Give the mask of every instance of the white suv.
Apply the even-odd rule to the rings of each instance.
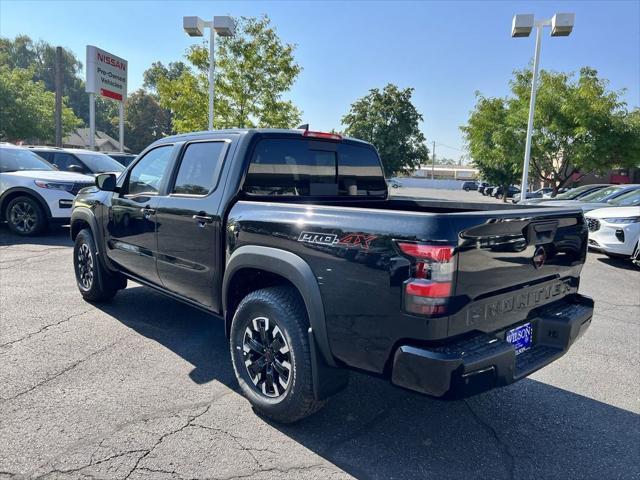
[[[41,232],[51,223],[63,224],[69,221],[72,204],[75,196],[81,188],[94,185],[93,177],[75,173],[58,171],[49,163],[34,153],[24,148],[8,144],[0,144],[0,220],[6,221],[13,232],[20,235],[35,235]]]

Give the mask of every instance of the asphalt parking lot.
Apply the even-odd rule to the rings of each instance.
[[[613,479],[640,478],[640,272],[629,264],[591,253],[583,271],[581,292],[596,299],[596,313],[590,329],[565,357],[517,384],[462,401],[443,402],[399,389],[378,379],[352,372],[350,385],[316,415],[292,426],[277,426],[255,415],[237,390],[221,321],[131,282],[110,304],[94,306],[83,301],[76,289],[71,263],[71,245],[66,228],[32,239],[17,238],[0,225],[0,478],[203,479],[411,478],[470,479],[552,478]],[[470,199],[486,198],[474,193],[458,192]]]

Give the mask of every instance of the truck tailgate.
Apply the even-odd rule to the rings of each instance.
[[[585,260],[587,231],[582,212],[577,210],[534,209],[526,210],[457,214],[449,215],[454,227],[459,233],[456,281],[448,334],[454,335],[473,330],[488,332],[504,327],[527,317],[532,310],[577,292],[580,272]],[[469,226],[475,216],[479,221],[473,226]]]

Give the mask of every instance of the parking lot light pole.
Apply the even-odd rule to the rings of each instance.
[[[535,20],[533,14],[518,14],[513,17],[512,26],[512,37],[528,37],[535,25],[536,29],[536,41],[535,45],[531,91],[523,167],[520,198],[526,201],[527,195],[529,169],[532,135],[539,69],[542,29],[547,26],[551,27],[551,36],[568,36],[572,31],[575,19],[575,14],[571,13],[557,13],[550,19]]]
[[[232,36],[235,32],[235,24],[232,18],[228,16],[214,16],[213,21],[205,21],[196,16],[185,16],[183,19],[183,28],[188,35],[194,37],[203,37],[205,28],[209,28],[210,32],[209,51],[209,97],[208,120],[208,129],[213,131],[214,107],[214,90],[215,68],[214,58],[215,48],[215,34],[222,36]]]

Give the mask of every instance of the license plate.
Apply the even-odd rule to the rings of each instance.
[[[531,348],[533,344],[533,331],[531,323],[527,323],[514,329],[507,331],[505,338],[506,341],[514,345],[516,355],[517,355]]]

